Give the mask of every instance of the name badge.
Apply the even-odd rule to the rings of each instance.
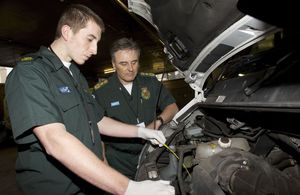
[[[111,102],[111,107],[119,106],[120,104],[120,102],[118,101],[114,101],[116,102]]]
[[[71,91],[69,87],[67,86],[62,86],[58,88],[59,92],[63,94],[70,93],[71,93]]]

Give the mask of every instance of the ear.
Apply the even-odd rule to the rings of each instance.
[[[71,26],[65,25],[63,25],[61,29],[62,38],[66,41],[70,38],[72,31],[73,30],[69,27]]]
[[[113,59],[111,62],[114,69],[115,69],[115,64]]]

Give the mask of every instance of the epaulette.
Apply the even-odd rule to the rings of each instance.
[[[30,63],[34,61],[38,58],[40,57],[40,56],[34,53],[30,53],[32,54],[28,54],[22,57],[17,61],[25,63]]]
[[[144,76],[155,77],[155,74],[153,73],[145,73],[141,72],[140,75]]]
[[[101,79],[94,87],[95,91],[96,90],[103,86],[107,83],[108,83],[108,80],[106,79]]]
[[[34,58],[30,56],[27,56],[23,57],[19,60],[22,62],[29,62],[33,60]]]

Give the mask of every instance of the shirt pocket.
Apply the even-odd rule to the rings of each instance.
[[[63,94],[59,94],[57,95],[58,103],[61,108],[63,112],[66,112],[71,109],[78,106],[79,104],[79,102],[75,95],[71,93],[65,93]]]

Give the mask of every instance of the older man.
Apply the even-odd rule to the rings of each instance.
[[[147,74],[138,74],[139,65],[140,49],[137,43],[131,39],[125,38],[121,38],[113,43],[110,52],[113,66],[116,71],[108,80],[104,80],[97,88],[95,92],[96,99],[101,106],[105,111],[105,115],[115,119],[119,121],[140,126],[157,129],[162,125],[170,121],[178,111],[178,108],[172,95],[163,85],[163,84],[156,79],[155,75]],[[139,155],[144,144],[143,140],[139,139],[136,139],[105,137],[106,158],[109,164],[116,169],[130,178],[134,178],[137,167]],[[125,133],[128,129],[122,129]],[[157,110],[159,114],[157,116]]]

